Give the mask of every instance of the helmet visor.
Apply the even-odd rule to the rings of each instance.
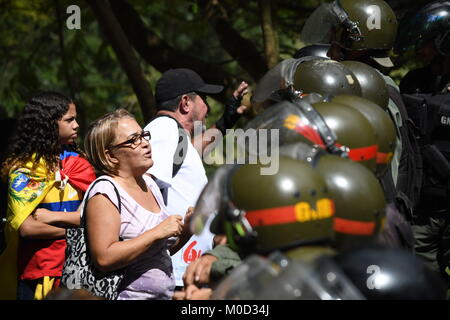
[[[320,263],[309,263],[299,260],[292,261],[279,252],[275,252],[267,258],[253,255],[246,259],[225,278],[214,291],[212,299],[239,300],[360,300],[364,299],[360,293],[343,274],[337,266],[328,259],[324,260],[320,259]]]
[[[360,293],[334,263],[326,263],[322,261],[317,266],[315,263],[310,264],[300,260],[296,260],[289,263],[285,268],[280,271],[278,276],[262,289],[257,298],[262,299],[305,300],[363,300],[364,298]]]
[[[225,165],[218,168],[201,193],[195,207],[194,212],[191,218],[190,227],[191,232],[198,235],[203,231],[205,227],[209,227],[212,221],[220,211],[223,206],[224,192],[226,189],[226,180],[232,167],[231,165]]]
[[[252,300],[261,299],[260,293],[265,286],[273,281],[277,276],[281,267],[280,264],[273,260],[256,255],[251,255],[238,266],[227,276],[223,279],[215,289],[212,298],[214,300]]]
[[[253,129],[279,129],[279,144],[282,145],[287,143],[299,141],[301,137],[305,138],[315,144],[323,145],[323,141],[314,123],[309,120],[301,108],[290,102],[286,101],[282,101],[270,107],[249,122],[244,130]]]
[[[306,43],[317,44],[329,44],[331,41],[332,32],[339,23],[339,19],[338,18],[333,11],[332,3],[324,3],[316,9],[309,17],[306,21],[301,33],[300,40]]]
[[[298,63],[297,59],[290,58],[282,61],[274,67],[267,72],[261,79],[257,85],[252,98],[257,103],[266,101],[276,92],[281,89],[287,88],[291,83],[292,75],[295,70]]]

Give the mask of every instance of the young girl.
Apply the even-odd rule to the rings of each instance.
[[[10,144],[8,154],[2,168],[2,176],[8,179],[8,206],[6,232],[7,247],[0,257],[0,298],[25,300],[34,299],[43,299],[52,288],[58,287],[65,256],[65,227],[77,226],[80,221],[78,208],[83,195],[87,187],[95,178],[94,172],[87,160],[80,156],[76,143],[79,125],[76,121],[76,107],[72,100],[56,92],[45,91],[34,96],[26,104]]]

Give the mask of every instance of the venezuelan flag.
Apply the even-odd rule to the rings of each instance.
[[[61,169],[57,174],[49,172],[44,159],[40,159],[39,163],[35,165],[34,161],[29,161],[23,167],[10,172],[9,180],[7,222],[5,232],[7,247],[0,256],[0,299],[16,299],[16,294],[18,277],[17,272],[17,252],[19,236],[18,231],[23,222],[35,209],[39,207],[54,211],[76,211],[84,193],[89,185],[95,178],[94,170],[87,160],[81,157],[76,152],[65,151],[60,155]]]

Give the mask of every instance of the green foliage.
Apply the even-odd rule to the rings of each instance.
[[[43,89],[57,90],[74,97],[78,108],[79,120],[82,128],[81,138],[89,123],[101,115],[122,106],[135,114],[140,124],[145,126],[138,102],[129,81],[114,52],[105,37],[87,1],[51,0],[13,0],[0,2],[0,20],[2,24],[0,31],[0,70],[2,77],[0,84],[0,97],[1,117],[17,117],[23,107],[26,100],[34,93]],[[235,77],[236,81],[246,80],[255,86],[250,76],[223,48],[217,35],[208,20],[201,5],[201,1],[191,0],[168,0],[164,1],[128,0],[143,20],[147,28],[159,36],[172,47],[205,61],[219,66]],[[278,34],[280,49],[280,59],[290,58],[296,50],[305,45],[299,41],[300,31],[305,20],[315,8],[327,0],[279,0],[272,2],[274,25]],[[253,0],[246,1],[224,0],[219,2],[225,10],[231,26],[245,38],[250,40],[260,54],[264,54],[259,7],[259,1]],[[66,26],[67,13],[66,8],[74,3],[81,8],[81,30],[69,30]],[[393,70],[390,75],[397,81],[412,67],[417,66],[413,60],[398,57],[400,67]],[[152,90],[161,73],[141,58],[141,65]],[[208,126],[213,124],[221,116],[223,104],[209,98],[211,112],[207,120]],[[243,118],[239,123],[243,127],[248,119]]]
[[[66,26],[67,13],[65,9],[75,1],[59,1],[61,19],[58,23],[55,1],[38,1],[24,0],[20,1],[7,2],[0,14],[3,27],[0,31],[0,69],[3,76],[0,85],[0,100],[4,116],[17,117],[29,97],[40,90],[57,90],[73,97],[78,107],[79,119],[83,130],[93,120],[103,114],[119,107],[125,107],[134,111],[138,118],[142,118],[136,104],[136,99],[125,74],[121,69],[114,52],[106,42],[88,5],[84,2],[75,2],[81,9],[81,30],[69,30]],[[60,29],[63,39],[63,49],[60,45]]]

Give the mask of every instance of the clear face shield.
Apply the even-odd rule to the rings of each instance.
[[[343,26],[346,33],[347,37],[353,41],[363,41],[363,36],[357,22],[350,20],[344,9],[339,5],[338,0],[330,3],[325,3],[318,7],[308,18],[302,30],[300,38],[304,43],[319,44],[327,44],[331,43],[334,30],[336,30],[338,26]]]
[[[195,207],[194,212],[191,218],[190,227],[191,232],[195,234],[199,234],[203,231],[205,227],[210,225],[221,209],[224,205],[223,200],[223,194],[226,190],[227,176],[231,171],[232,166],[222,166],[216,170],[214,175],[207,184],[200,195]]]
[[[266,285],[268,283],[272,282],[278,275],[280,271],[280,264],[276,259],[272,258],[268,259],[258,255],[251,255],[246,259],[218,284],[213,293],[212,300],[255,300]]]
[[[289,58],[282,61],[274,67],[267,72],[261,79],[258,83],[253,94],[252,98],[255,102],[260,103],[264,102],[269,99],[277,101],[282,100],[276,94],[281,90],[283,90],[292,85],[292,81],[296,68],[301,61],[298,59]]]
[[[364,299],[360,293],[350,282],[330,259],[318,259],[311,264],[304,261],[289,259],[279,252],[275,252],[267,258],[261,256],[253,255],[245,260],[220,282],[214,291],[212,299],[219,300],[360,300]]]
[[[304,99],[292,97],[293,101],[283,101],[276,104],[267,109],[249,122],[244,130],[253,129],[259,130],[262,129],[279,129],[279,145],[281,146],[290,143],[301,141],[317,145],[331,153],[344,157],[348,156],[348,148],[344,146],[337,147],[335,143],[337,139],[336,135],[328,126],[320,114],[315,110],[313,106]],[[247,148],[248,151],[253,148]]]
[[[254,94],[252,98],[256,103],[262,103],[270,100],[275,102],[279,102],[283,100],[290,99],[292,95],[299,97],[304,93],[302,91],[298,91],[293,88],[295,72],[300,64],[306,61],[315,60],[329,60],[326,58],[314,56],[309,56],[296,59],[290,58],[282,61],[266,73],[257,84]],[[312,94],[310,98],[309,95],[305,96],[307,102],[314,103],[319,101],[323,98],[317,94]]]
[[[228,185],[229,177],[237,166],[235,165],[224,165],[218,169],[203,190],[197,202],[191,220],[190,227],[191,232],[198,235],[206,228],[210,228],[211,232],[217,234],[227,234],[226,228],[232,227],[239,236],[244,237],[255,234],[253,229],[245,217],[245,212],[235,207],[234,203],[230,200],[228,192]],[[229,237],[228,242],[233,245],[233,239]],[[228,221],[225,225],[224,220]]]
[[[324,141],[318,132],[315,124],[311,121],[308,118],[302,110],[294,104],[288,101],[282,101],[269,108],[250,121],[245,128],[245,130],[252,129],[258,130],[263,129],[279,129],[279,144],[282,145],[293,142],[299,141],[299,137],[303,137],[315,144],[324,146]]]

